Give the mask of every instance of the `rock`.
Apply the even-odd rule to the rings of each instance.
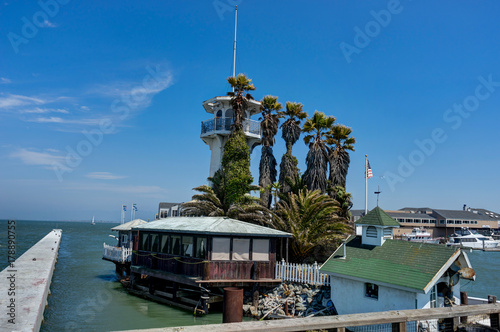
[[[252,315],[253,316],[258,316],[258,311],[256,307],[252,306],[250,306],[250,312]]]

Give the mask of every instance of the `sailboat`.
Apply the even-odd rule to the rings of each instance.
[[[94,216],[93,217],[91,223],[91,225],[95,225]]]

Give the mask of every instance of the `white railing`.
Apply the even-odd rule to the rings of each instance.
[[[103,251],[103,258],[105,258],[111,260],[115,262],[125,263],[126,262],[130,262],[131,260],[132,249],[130,248],[126,248],[110,246],[105,243],[102,245],[104,246]]]
[[[284,281],[305,283],[313,285],[323,285],[327,286],[330,285],[330,276],[324,273],[320,273],[319,267],[316,262],[312,265],[306,264],[288,263],[283,259],[282,261],[276,263],[275,272],[275,278]]]
[[[201,135],[214,132],[231,132],[233,123],[233,118],[211,118],[213,119],[206,120],[202,122]],[[243,119],[242,122],[243,131],[247,134],[261,135],[261,131],[260,122],[255,120],[247,119]]]

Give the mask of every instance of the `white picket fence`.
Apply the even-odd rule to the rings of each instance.
[[[319,267],[316,261],[313,265],[307,264],[288,263],[283,259],[282,261],[276,263],[275,272],[275,278],[284,281],[305,283],[313,285],[330,285],[330,276],[324,273],[320,273]]]
[[[132,261],[131,260],[132,248],[127,248],[117,247],[111,246],[104,243],[103,253],[103,257],[109,259],[113,261],[123,263]]]

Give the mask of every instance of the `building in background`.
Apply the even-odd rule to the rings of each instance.
[[[408,234],[415,228],[425,229],[430,233],[432,237],[447,237],[456,232],[456,230],[463,227],[467,227],[480,233],[488,233],[492,231],[498,231],[500,223],[500,214],[484,209],[467,208],[465,205],[462,210],[457,210],[435,209],[426,207],[420,208],[406,207],[399,210],[386,210],[385,212],[400,223],[400,227],[394,231],[394,237],[400,237],[404,234]],[[364,214],[364,210],[351,210],[352,216],[352,221],[357,222]],[[360,235],[360,226],[357,226],[357,234]]]

